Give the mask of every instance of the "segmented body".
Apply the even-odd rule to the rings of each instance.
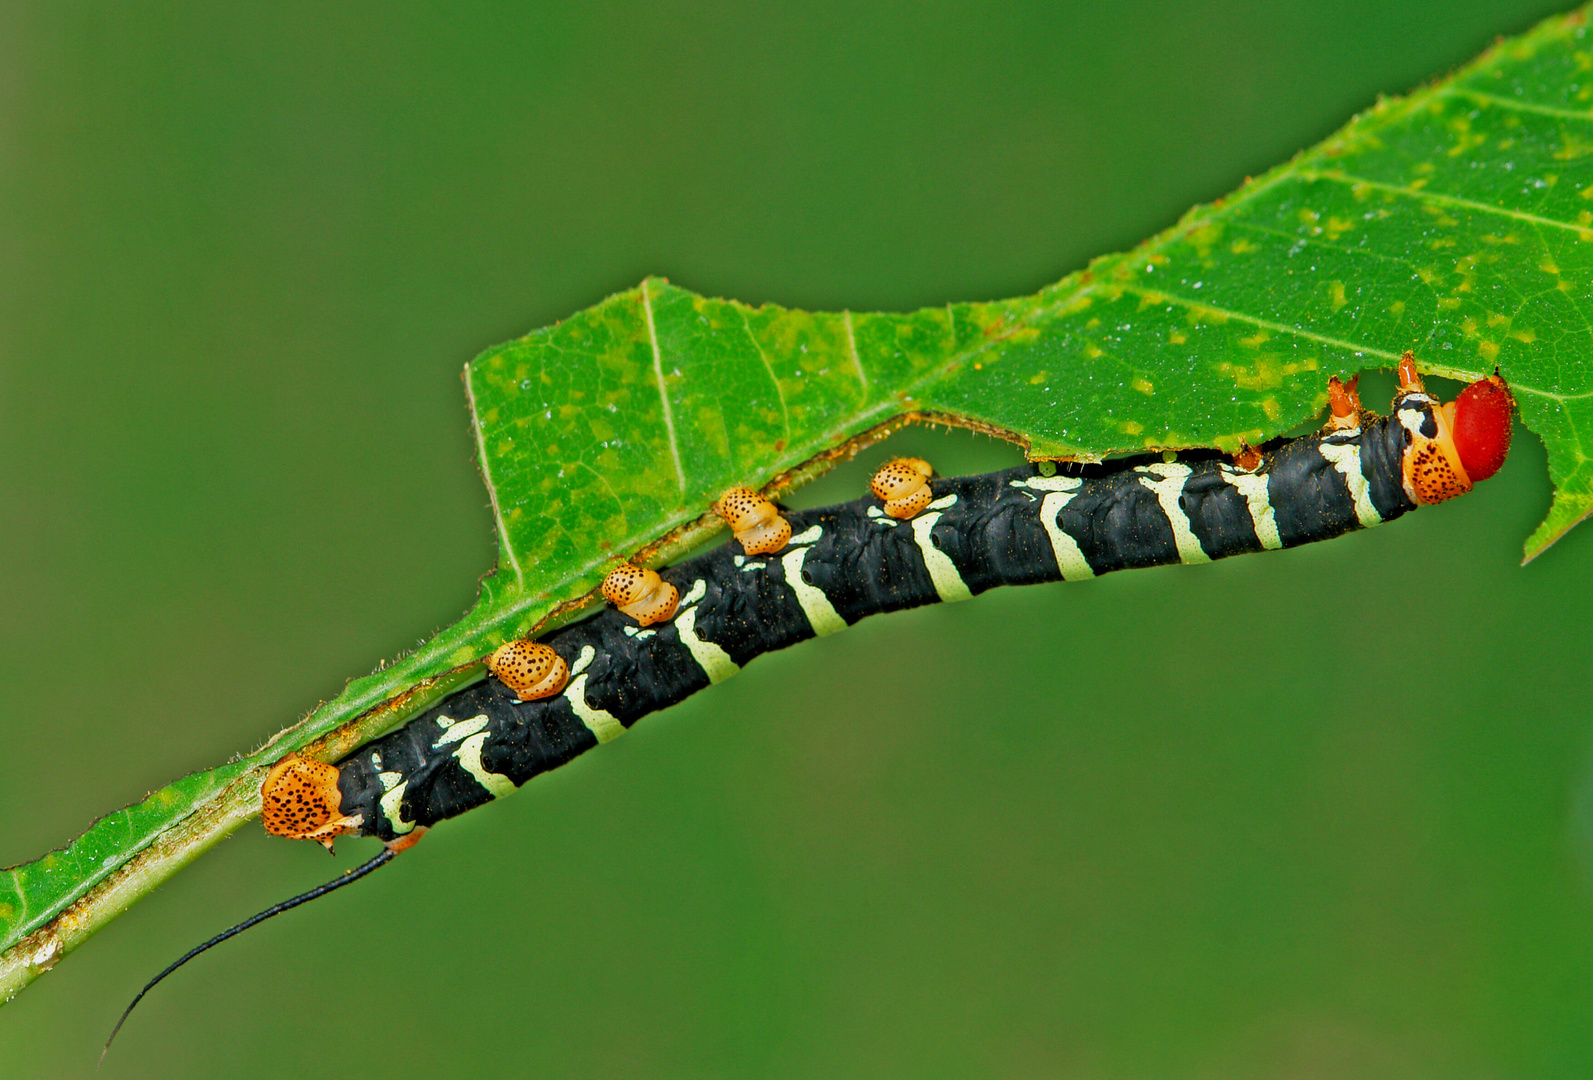
[[[1436,436],[1435,399],[1415,389],[1399,395],[1391,418],[1356,412],[1328,431],[1282,443],[1249,471],[1218,455],[1125,462],[1062,474],[1031,464],[984,475],[929,480],[931,498],[923,510],[903,521],[886,514],[877,496],[815,510],[785,512],[792,536],[776,553],[748,555],[733,541],[659,572],[681,595],[673,619],[648,628],[613,608],[542,638],[570,665],[570,680],[558,695],[526,703],[494,677],[456,694],[403,727],[338,763],[342,816],[360,819],[359,831],[391,842],[489,801],[621,733],[640,718],[733,675],[758,655],[842,629],[870,615],[973,596],[995,586],[1073,580],[1136,567],[1198,562],[1312,542],[1393,519],[1428,500],[1412,487],[1402,459],[1412,441]]]

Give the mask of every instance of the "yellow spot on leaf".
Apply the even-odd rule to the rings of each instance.
[[[1283,379],[1303,371],[1313,371],[1317,369],[1317,360],[1313,357],[1300,362],[1281,363],[1273,356],[1260,356],[1252,366],[1235,365],[1225,362],[1216,365],[1218,371],[1233,378],[1238,388],[1254,391],[1274,390],[1283,384]]]
[[[1497,343],[1485,339],[1479,341],[1478,350],[1479,355],[1487,362],[1494,362],[1499,354],[1499,347]]]
[[[1048,377],[1048,371],[1041,370],[1033,375],[1027,380],[1030,385],[1040,385],[1044,383]]]
[[[1093,344],[1087,344],[1084,349],[1085,356],[1089,359],[1094,359],[1103,355],[1103,351],[1097,346]]]
[[[1347,302],[1343,281],[1333,280],[1329,286],[1331,309],[1336,312],[1345,306]]]
[[[1143,394],[1149,395],[1154,394],[1154,386],[1147,380],[1141,377],[1135,379],[1131,385],[1137,391]]]
[[[1129,420],[1122,422],[1119,426],[1121,432],[1131,436],[1137,436],[1143,433],[1144,429],[1143,425],[1135,421]]]
[[[1562,146],[1555,152],[1554,157],[1558,160],[1571,160],[1585,156],[1593,152],[1593,141],[1585,136],[1562,127]]]
[[[1269,396],[1261,402],[1261,408],[1269,420],[1277,420],[1281,415],[1282,410],[1278,401],[1274,398]]]
[[[1402,315],[1406,307],[1405,301],[1396,301],[1389,305],[1387,310],[1391,313],[1397,316]]]
[[[1230,245],[1229,251],[1234,254],[1239,255],[1248,254],[1258,250],[1258,246],[1247,239],[1241,238]]]
[[[1172,344],[1183,344],[1187,342],[1187,335],[1181,332],[1175,331],[1169,332],[1169,342]]]
[[[1535,332],[1531,329],[1521,329],[1511,331],[1508,336],[1523,343],[1530,344],[1536,341],[1536,337]]]
[[[1545,257],[1539,264],[1539,269],[1547,273],[1559,275],[1560,270],[1555,261],[1550,257]],[[1593,191],[1593,188],[1588,189]]]
[[[1355,227],[1352,219],[1335,216],[1329,218],[1324,230],[1330,240],[1336,240],[1344,233],[1351,230]]]
[[[1270,334],[1266,331],[1258,331],[1256,334],[1249,337],[1239,339],[1239,344],[1251,348],[1256,348],[1267,342],[1270,338]]]
[[[1498,312],[1490,312],[1487,317],[1487,326],[1494,327],[1504,325],[1510,322],[1510,317]]]

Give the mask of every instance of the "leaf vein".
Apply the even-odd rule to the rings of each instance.
[[[657,335],[649,288],[651,279],[646,279],[641,286],[641,294],[652,355],[655,376],[663,410],[663,415],[669,447],[681,494],[684,496],[687,487],[681,460],[671,406],[664,380],[659,340]]]

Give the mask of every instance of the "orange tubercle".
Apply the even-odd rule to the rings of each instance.
[[[657,572],[626,563],[615,567],[605,578],[600,589],[605,598],[644,627],[673,617],[679,604],[679,592],[675,586],[663,580]]]
[[[781,550],[791,538],[791,527],[772,502],[753,489],[741,485],[728,489],[712,506],[713,511],[726,522],[748,555],[770,554]]]
[[[1407,350],[1402,356],[1398,366],[1399,390],[1404,391],[1424,391],[1424,385],[1417,371],[1413,351]]]
[[[1361,404],[1357,393],[1358,375],[1352,378],[1348,385],[1342,384],[1336,375],[1329,379],[1329,394],[1330,418],[1328,427],[1335,430],[1341,430],[1358,427],[1360,423]]]
[[[523,639],[518,639],[505,643],[488,656],[486,663],[488,668],[499,680],[516,693],[520,701],[532,701],[554,696],[562,692],[569,679],[568,663],[547,645]]]
[[[923,511],[934,497],[927,481],[933,473],[931,466],[920,458],[900,458],[888,462],[876,472],[870,483],[871,492],[884,503],[885,512],[895,519],[908,519]]]
[[[340,808],[342,796],[337,784],[339,772],[335,766],[295,754],[286,756],[273,765],[261,785],[261,821],[268,833],[295,839],[312,839],[332,851],[333,841],[338,835],[356,832],[362,821],[361,817],[342,815]]]

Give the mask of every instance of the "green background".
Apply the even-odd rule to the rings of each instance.
[[[0,13],[0,864],[30,859],[165,781],[246,748],[464,611],[495,554],[458,376],[466,358],[657,272],[707,294],[825,309],[894,309],[1031,292],[1102,252],[1125,247],[1333,130],[1354,110],[1450,68],[1556,6],[1497,2],[1290,4],[1236,0],[1182,4],[570,6],[8,4]],[[1593,1057],[1593,730],[1587,696],[1593,530],[1579,530],[1523,571],[1515,559],[1549,501],[1541,446],[1525,436],[1501,476],[1461,500],[1376,531],[1287,553],[991,594],[964,605],[897,615],[769,658],[510,799],[442,827],[390,870],[211,953],[150,996],[106,1062],[106,1077],[505,1076],[1585,1077]],[[0,1077],[85,1077],[117,1013],[143,979],[199,939],[370,854],[370,841],[347,843],[336,861],[249,828],[146,900],[0,1012]],[[886,453],[921,451],[949,474],[1014,462],[1010,447],[962,435],[909,433],[799,494],[802,505],[853,497]],[[1369,403],[1386,408],[1387,377],[1370,379]]]

